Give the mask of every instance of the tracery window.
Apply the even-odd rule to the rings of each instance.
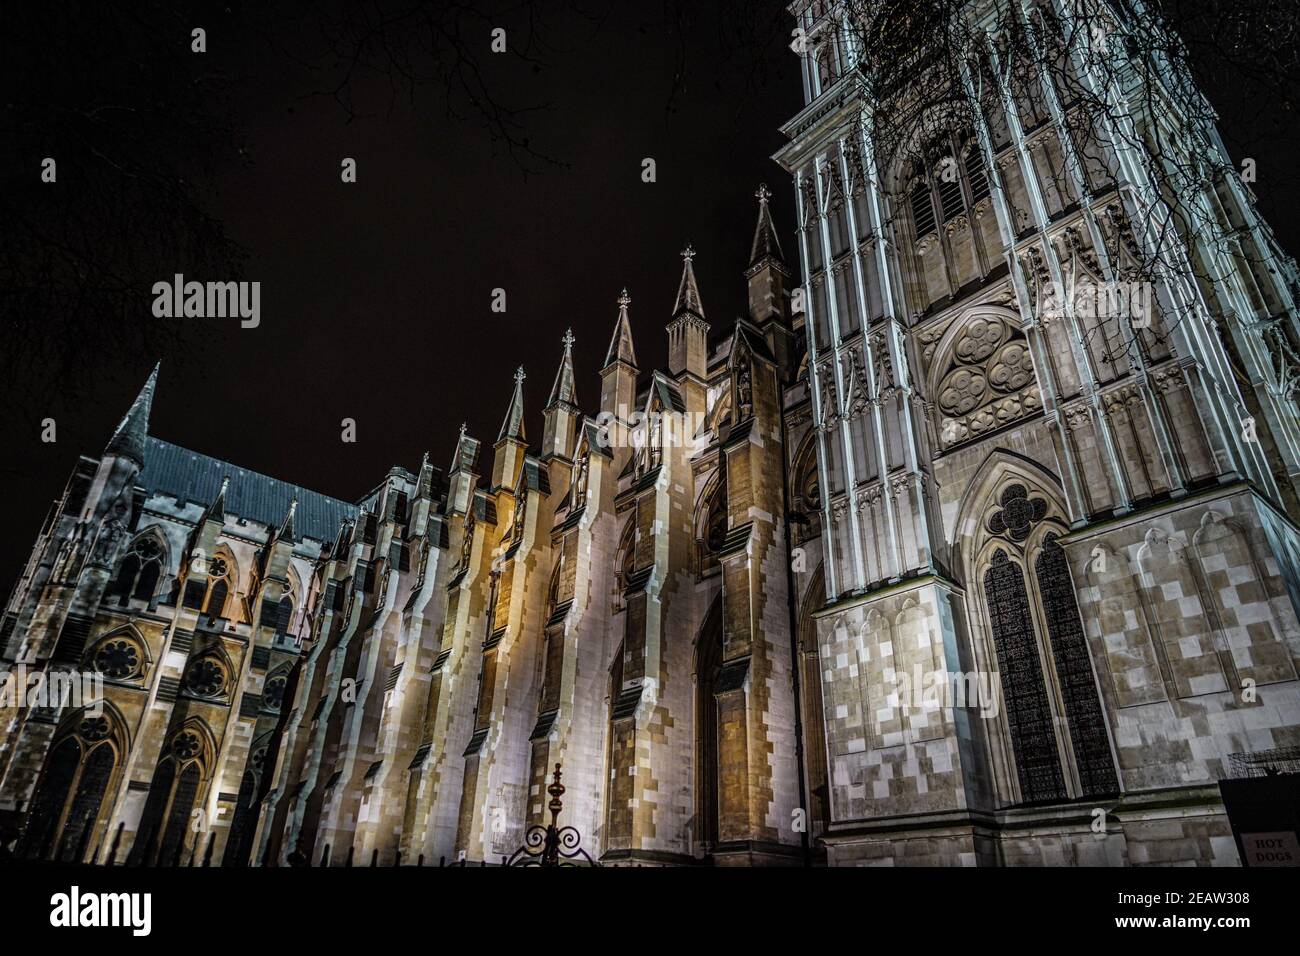
[[[197,725],[189,724],[178,731],[171,739],[166,752],[155,771],[130,857],[132,865],[180,865],[185,842],[189,829],[190,817],[204,777],[204,762],[207,748]]]
[[[87,657],[91,667],[111,680],[126,681],[137,679],[143,675],[146,652],[137,634],[130,627],[108,634],[92,647]]]
[[[191,661],[184,672],[183,685],[188,692],[198,697],[211,698],[221,696],[226,689],[229,679],[229,671],[218,654],[206,654]]]
[[[971,137],[948,133],[931,142],[923,158],[915,164],[908,198],[913,220],[915,240],[921,241],[941,224],[947,224],[959,216],[972,211],[976,205],[989,196],[989,182],[982,155]]]
[[[279,713],[287,686],[287,673],[281,672],[269,677],[264,685],[261,699],[263,707],[272,712]]]
[[[209,585],[204,611],[213,620],[226,618],[226,607],[233,577],[230,564],[224,556],[217,555],[210,560],[208,569]]]
[[[1041,411],[1042,401],[1030,345],[1023,333],[995,308],[983,307],[972,310],[955,319],[956,329],[943,335],[944,347],[936,356],[932,347],[923,357],[932,364],[929,379],[938,410],[937,436],[940,447],[946,449],[984,436]]]
[[[980,579],[986,623],[999,674],[1002,702],[1020,800],[1027,803],[1060,801],[1071,797],[1115,794],[1120,788],[1066,555],[1058,541],[1065,527],[1059,508],[1019,479],[1004,482],[994,503],[985,511],[982,532],[987,541],[981,551],[988,555]]]
[[[152,600],[162,574],[165,549],[151,529],[137,537],[120,563],[118,573],[108,593],[118,597],[120,604],[124,605],[132,599],[148,602]]]
[[[820,476],[818,471],[815,444],[809,442],[795,461],[791,490],[793,497],[791,512],[792,534],[795,545],[821,534],[822,508]]]
[[[718,567],[718,553],[724,544],[728,530],[728,521],[725,479],[722,474],[716,474],[700,502],[700,512],[696,519],[696,544],[698,573],[702,575],[709,573]]]
[[[66,862],[80,862],[92,847],[96,824],[117,762],[119,745],[114,720],[107,714],[93,715],[83,712],[73,716],[52,749],[28,812],[19,855],[29,859],[55,859]]]

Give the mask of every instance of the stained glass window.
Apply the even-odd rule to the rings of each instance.
[[[1084,795],[1116,794],[1119,788],[1082,625],[1064,552],[1053,535],[1049,534],[1035,562],[1035,571],[1058,680],[1060,685],[1076,763]]]
[[[983,581],[1000,674],[1004,709],[1007,715],[1017,772],[1024,802],[1035,802],[1064,799],[1066,794],[1053,727],[1051,709],[1046,690],[1024,577],[1018,565],[1010,561],[1005,551],[998,549]]]

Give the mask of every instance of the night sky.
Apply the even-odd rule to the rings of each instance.
[[[760,181],[773,188],[773,213],[788,257],[793,260],[793,192],[785,175],[768,157],[785,142],[778,130],[802,105],[797,59],[781,42],[771,44],[756,83],[723,48],[713,5],[701,3],[686,29],[666,15],[667,6],[618,3],[602,22],[560,34],[564,50],[548,52],[540,71],[510,54],[483,60],[495,84],[517,102],[547,105],[522,119],[532,146],[562,163],[526,175],[474,117],[450,120],[435,92],[393,98],[383,77],[359,82],[352,116],[328,96],[310,96],[317,81],[303,65],[268,41],[210,20],[207,58],[233,78],[227,106],[248,152],[212,156],[207,169],[195,172],[209,210],[248,254],[240,275],[187,275],[188,279],[261,281],[261,326],[245,331],[235,319],[178,319],[180,336],[166,349],[111,362],[72,393],[76,400],[44,399],[58,423],[58,443],[40,442],[40,409],[2,417],[0,439],[10,460],[0,467],[0,587],[8,593],[43,519],[80,454],[97,455],[156,360],[163,362],[150,433],[171,442],[351,501],[377,484],[392,464],[416,468],[425,449],[445,468],[461,421],[484,443],[485,472],[519,364],[525,365],[528,433],[536,442],[566,327],[575,331],[579,399],[592,412],[621,287],[629,288],[634,337],[643,372],[662,364],[682,245],[692,242],[706,315],[718,332],[745,309],[744,279]],[[1256,189],[1284,244],[1297,249],[1296,186],[1269,178],[1272,170],[1293,174],[1286,141],[1256,144],[1261,182]],[[43,369],[31,368],[31,380],[0,384],[13,397],[41,389]],[[340,182],[342,158],[357,159],[358,183]],[[357,420],[357,443],[340,442],[340,420]],[[162,253],[153,278],[170,280],[176,264]],[[658,182],[640,181],[644,157],[655,158]],[[507,313],[489,310],[496,286],[507,291]],[[673,78],[685,63],[676,97]]]

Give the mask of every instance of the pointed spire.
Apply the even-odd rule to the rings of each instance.
[[[116,429],[105,449],[105,455],[113,454],[128,458],[143,467],[144,463],[145,441],[148,430],[148,425],[160,364],[154,367],[142,389]]]
[[[673,313],[674,318],[688,311],[701,319],[705,317],[700,295],[692,264],[693,259],[696,254],[692,246],[688,243],[681,253],[684,263],[682,276],[677,295]]]
[[[526,441],[523,412],[523,403],[522,384],[526,377],[524,369],[521,365],[514,375],[515,386],[510,406],[504,421],[498,438],[498,442],[508,439]]]
[[[283,540],[294,541],[294,518],[296,510],[299,501],[295,498],[290,501],[288,510],[277,534],[277,540]]]
[[[425,450],[416,483],[416,499],[433,499],[433,468],[431,464],[429,452]]]
[[[627,288],[623,289],[617,300],[619,312],[614,331],[605,361],[605,368],[620,361],[633,367],[637,367],[628,311],[631,301]]]
[[[577,406],[575,379],[572,356],[572,346],[576,340],[571,329],[567,329],[562,341],[563,345],[563,353],[561,363],[556,375],[550,395],[547,406],[549,408],[562,403]]]
[[[218,493],[205,512],[203,520],[215,519],[223,523],[226,509],[226,497],[230,483],[230,476],[224,476]]]
[[[752,267],[769,258],[784,264],[783,253],[770,215],[769,200],[771,193],[765,183],[761,184],[755,194],[759,201],[759,214],[752,243],[750,265]]]

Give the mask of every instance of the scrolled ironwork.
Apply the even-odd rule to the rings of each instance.
[[[527,829],[523,845],[508,858],[505,865],[510,866],[565,867],[600,866],[581,846],[581,833],[574,826],[558,826],[558,816],[563,807],[561,797],[566,789],[561,782],[561,764],[557,763],[553,775],[553,781],[547,789],[552,798],[547,806],[552,817],[547,825],[535,824]]]

